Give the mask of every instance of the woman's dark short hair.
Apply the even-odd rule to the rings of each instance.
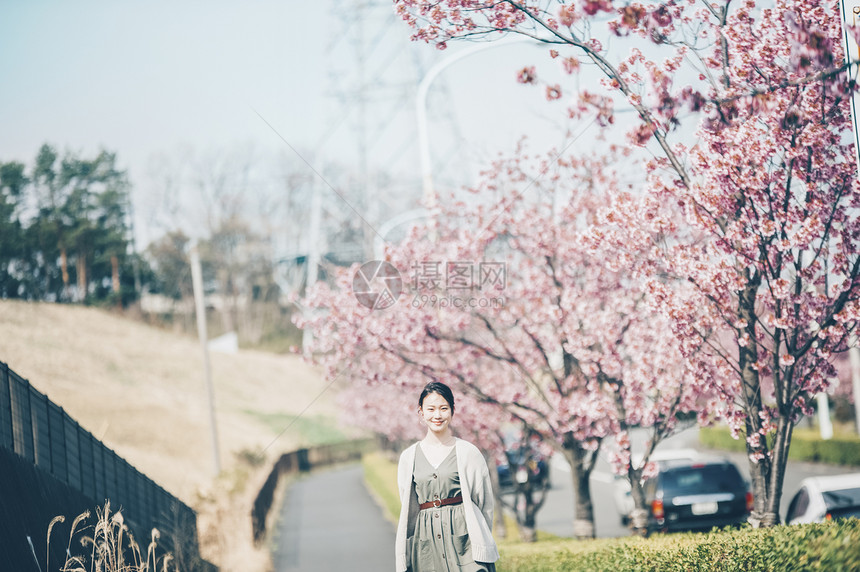
[[[419,407],[423,407],[423,402],[427,395],[434,393],[438,394],[444,398],[449,405],[453,414],[454,408],[454,398],[452,390],[448,386],[443,383],[434,381],[427,384],[422,391],[419,398]]]

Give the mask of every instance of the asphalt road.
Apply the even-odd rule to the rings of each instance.
[[[556,454],[550,462],[552,488],[543,507],[537,515],[537,528],[560,536],[571,537],[573,533],[574,494],[569,467],[560,456]],[[629,535],[629,530],[620,523],[620,517],[614,503],[615,479],[603,455],[591,475],[591,488],[594,507],[596,533],[598,537],[615,537]],[[813,476],[857,472],[858,468],[789,461],[786,472],[780,515],[784,519],[789,502],[797,490],[802,479]],[[745,454],[703,450],[699,444],[697,428],[691,427],[661,444],[659,450],[688,448],[727,457],[735,463],[744,477],[749,481],[749,463]],[[640,447],[643,436],[634,434],[632,438],[635,452],[639,440]]]
[[[328,469],[318,469],[291,484],[284,496],[273,552],[274,569],[278,572],[307,572],[334,571],[376,572],[394,569],[394,526],[382,516],[382,511],[374,502],[365,488],[361,465],[351,464]]]

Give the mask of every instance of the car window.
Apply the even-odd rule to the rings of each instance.
[[[666,469],[661,476],[661,482],[665,496],[671,496],[693,494],[704,494],[726,492],[735,492],[739,489],[746,489],[738,470],[732,465],[728,464],[710,464],[712,465],[691,466]]]
[[[806,487],[804,486],[796,493],[789,506],[786,520],[790,521],[801,515],[805,514],[809,504],[809,496]]]
[[[851,488],[849,489],[845,489],[829,491],[826,491],[822,493],[827,509],[843,507],[860,506],[860,488]]]
[[[828,513],[832,519],[845,518],[860,518],[860,506],[854,506],[850,507],[835,508],[828,511]]]

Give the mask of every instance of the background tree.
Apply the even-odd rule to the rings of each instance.
[[[0,248],[4,263],[0,271],[3,287],[2,296],[55,301],[129,301],[136,296],[130,281],[133,255],[129,250],[130,228],[128,217],[129,189],[125,173],[117,168],[115,154],[103,151],[90,160],[68,152],[62,158],[50,145],[42,145],[29,174],[25,165],[15,162],[0,164],[0,224],[4,225]],[[121,295],[124,283],[127,291],[125,298]]]
[[[224,306],[221,312],[223,329],[227,331],[238,330],[252,343],[258,343],[263,335],[263,324],[272,305],[278,303],[280,291],[274,280],[273,256],[268,238],[252,230],[250,220],[236,215],[222,221],[207,239],[201,242],[201,257],[211,270]]]
[[[51,146],[45,144],[40,149],[36,158],[32,176],[34,198],[38,213],[33,224],[37,247],[43,258],[46,269],[53,265],[58,265],[61,284],[49,272],[45,272],[45,296],[56,301],[68,301],[70,278],[68,263],[68,249],[66,241],[66,223],[62,213],[66,198],[58,178],[57,168],[58,154]]]
[[[162,160],[155,173],[159,188],[154,195],[163,195],[162,199],[153,198],[163,203],[159,225],[165,231],[147,250],[147,256],[163,275],[157,291],[176,301],[191,297],[190,274],[186,271],[191,245],[196,244],[199,250],[208,301],[218,314],[215,329],[219,332],[236,332],[241,342],[256,345],[275,330],[291,326],[280,303],[280,289],[275,280],[274,243],[278,210],[261,165],[261,161],[250,148],[237,148],[220,152],[205,153],[188,150]]]
[[[188,252],[190,240],[180,229],[168,233],[148,246],[145,252],[146,257],[150,260],[158,278],[153,288],[153,292],[161,294],[175,301],[190,299],[193,294],[193,290]]]
[[[0,164],[0,298],[18,297],[21,287],[20,280],[15,269],[20,268],[22,255],[27,250],[26,240],[19,217],[19,202],[22,198],[27,182],[24,164],[17,162]]]
[[[60,237],[61,244],[72,247],[74,253],[77,283],[77,299],[85,301],[89,298],[91,289],[100,287],[104,281],[111,286],[103,289],[115,292],[119,297],[120,283],[120,256],[124,258],[127,252],[129,237],[127,219],[127,195],[128,185],[125,174],[116,168],[116,155],[102,152],[91,161],[68,154],[62,161],[58,178],[60,187],[67,193],[65,201],[61,208],[62,222],[60,226],[66,230]]]

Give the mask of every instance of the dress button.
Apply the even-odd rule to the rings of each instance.
[[[436,519],[437,518],[439,518],[439,514],[437,511],[435,514]]]
[[[434,474],[432,475],[435,480],[437,478],[437,474]]]
[[[446,556],[445,553],[442,553],[442,557],[443,559],[447,557]]]
[[[441,539],[441,534],[437,534],[437,538],[440,539]]]

